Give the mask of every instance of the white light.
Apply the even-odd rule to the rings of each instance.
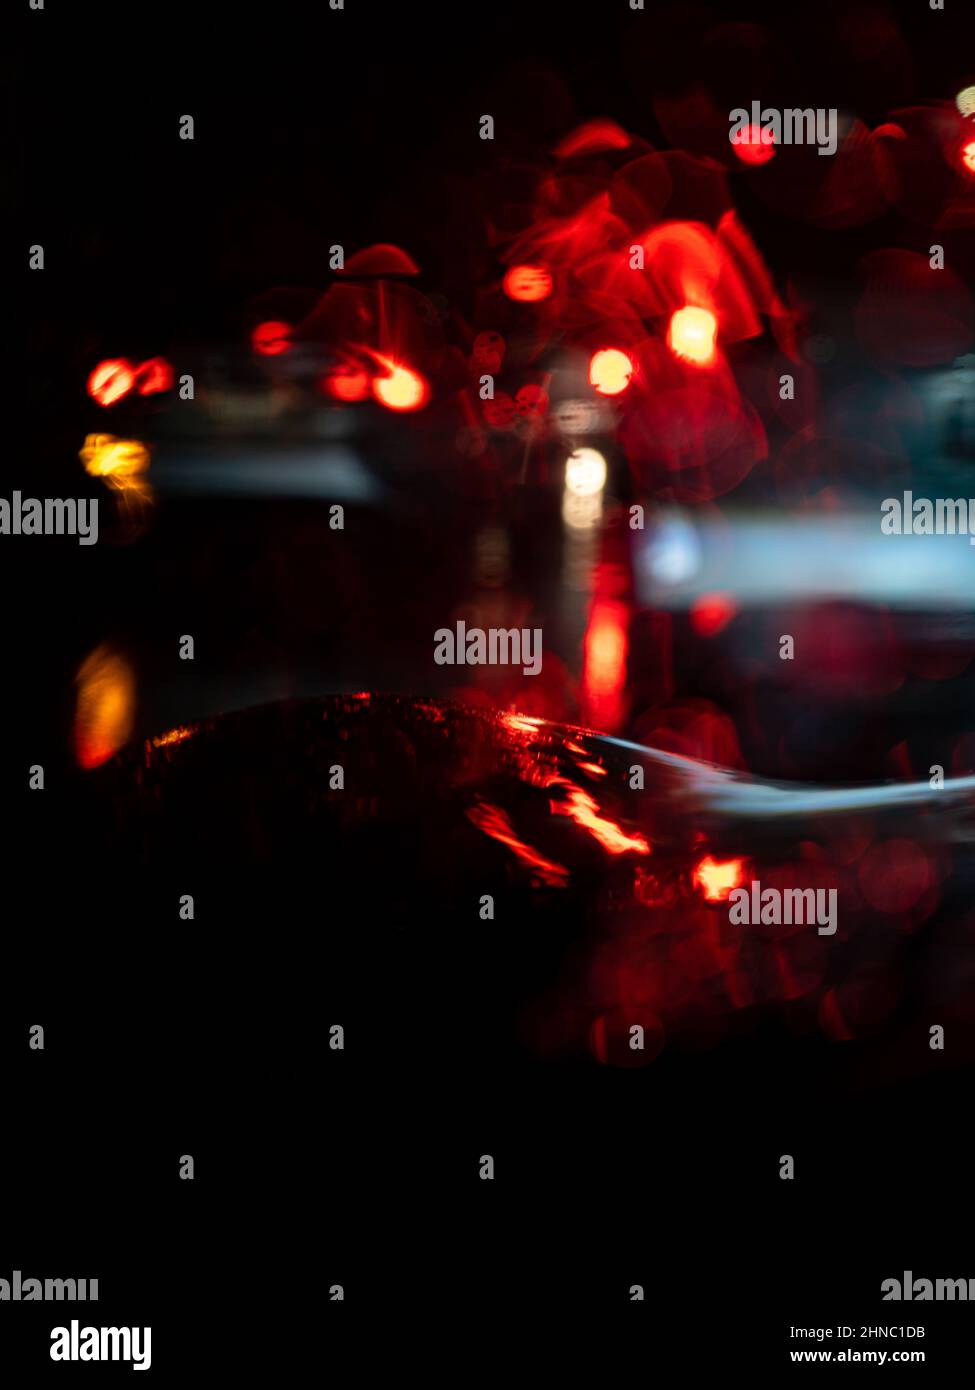
[[[652,533],[645,552],[646,566],[655,581],[666,586],[683,584],[692,578],[700,567],[701,559],[701,549],[697,534],[692,524],[679,513],[672,513],[662,517]]]
[[[580,497],[594,496],[603,490],[607,475],[607,465],[604,456],[595,449],[584,447],[575,450],[566,461],[565,478],[565,486],[568,491]]]
[[[600,494],[581,496],[567,490],[563,493],[562,516],[565,525],[575,531],[588,531],[599,524],[602,514],[602,498]]]

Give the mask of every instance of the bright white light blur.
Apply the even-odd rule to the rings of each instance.
[[[604,456],[597,450],[585,446],[575,450],[566,460],[565,485],[568,492],[581,497],[595,496],[603,490],[607,475],[607,465]]]
[[[645,567],[654,581],[667,586],[683,584],[692,578],[700,567],[701,557],[700,543],[694,527],[682,514],[675,512],[662,518],[650,536],[645,553]]]
[[[599,523],[602,515],[602,494],[580,495],[573,493],[566,489],[563,494],[562,505],[562,518],[565,525],[575,531],[589,531]]]
[[[966,117],[975,115],[975,86],[969,86],[959,92],[956,98],[956,104],[961,114]]]

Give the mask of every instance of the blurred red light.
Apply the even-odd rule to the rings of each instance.
[[[600,394],[611,396],[621,394],[629,384],[634,370],[634,364],[628,355],[619,349],[610,348],[597,351],[590,360],[589,373],[589,381]]]
[[[135,373],[131,363],[124,359],[111,359],[102,362],[93,370],[88,379],[87,387],[89,395],[102,406],[107,407],[122,399],[130,393],[135,383]]]
[[[135,376],[135,383],[139,394],[144,396],[169,390],[173,384],[173,370],[169,363],[162,357],[156,357],[145,362],[138,367]]]
[[[975,140],[970,140],[962,147],[962,162],[965,168],[969,171],[975,173]]]
[[[753,166],[763,165],[773,158],[775,151],[771,130],[750,125],[742,133],[740,137],[732,141],[732,147],[736,155],[743,163]]]
[[[628,611],[624,603],[611,600],[597,599],[593,602],[583,646],[583,667],[581,685],[583,711],[589,722],[605,731],[615,731],[622,719],[628,645]]]
[[[714,314],[703,308],[692,306],[686,306],[673,314],[670,322],[667,339],[670,350],[679,358],[701,365],[708,365],[714,359],[717,324]]]
[[[364,369],[350,366],[341,368],[323,378],[322,389],[336,399],[347,402],[364,400],[368,395],[370,387],[370,376]]]
[[[508,270],[504,278],[503,285],[504,291],[511,299],[522,302],[537,302],[548,298],[552,290],[552,276],[546,268],[527,266],[515,266]]]
[[[251,343],[254,351],[260,355],[269,356],[281,355],[291,348],[291,325],[278,321],[267,321],[256,326],[251,335]]]
[[[727,594],[716,592],[702,595],[694,601],[690,611],[691,622],[695,632],[704,637],[714,636],[723,630],[738,612],[735,600]]]

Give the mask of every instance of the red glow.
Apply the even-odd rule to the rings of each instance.
[[[267,321],[256,326],[252,332],[251,339],[253,350],[260,355],[269,356],[281,355],[291,348],[291,325],[280,321]]]
[[[537,302],[548,298],[552,291],[552,276],[546,268],[520,265],[510,268],[504,278],[503,285],[504,291],[511,299],[522,302]]]
[[[890,839],[873,844],[858,863],[858,877],[860,889],[868,903],[877,910],[889,914],[905,913],[915,906],[936,879],[934,865],[920,845],[907,839]]]
[[[608,600],[596,600],[593,604],[584,641],[582,685],[586,715],[596,727],[611,731],[619,726],[622,708],[622,694],[625,681],[628,640],[628,612],[625,603]]]
[[[322,389],[336,399],[347,402],[364,400],[368,395],[370,388],[370,376],[364,369],[352,366],[345,366],[337,369],[323,378]]]
[[[705,309],[693,306],[686,306],[672,314],[668,332],[668,346],[677,357],[701,365],[706,365],[713,361],[715,354],[715,341],[717,325],[714,315]]]
[[[611,854],[620,854],[630,851],[643,855],[650,854],[650,846],[644,837],[638,833],[627,835],[618,823],[599,813],[598,805],[592,796],[581,788],[567,785],[567,802],[550,802],[552,813],[567,815],[586,830]]]
[[[589,1031],[589,1047],[595,1058],[604,1065],[630,1069],[647,1066],[660,1054],[666,1042],[666,1034],[660,1018],[644,1005],[615,1007],[594,1020]],[[643,1048],[632,1048],[633,1027],[639,1025],[643,1030]]]
[[[744,871],[745,859],[735,858],[728,861],[716,861],[712,856],[707,856],[698,863],[693,872],[693,882],[701,890],[708,901],[714,902],[727,900],[732,890],[741,886],[744,881]]]
[[[589,369],[589,381],[600,394],[612,396],[622,393],[629,384],[634,370],[634,364],[628,355],[620,349],[608,348],[599,350],[591,357]]]
[[[419,275],[419,268],[409,254],[396,245],[385,243],[378,243],[355,253],[345,262],[342,273],[355,276]]]
[[[373,396],[390,410],[406,412],[421,408],[426,402],[429,396],[429,389],[425,380],[421,375],[407,367],[385,358],[379,358],[389,369],[387,375],[374,378],[372,384]]]
[[[156,357],[141,364],[138,368],[135,375],[135,383],[139,394],[145,396],[170,390],[173,384],[173,371],[171,366],[163,357]]]
[[[537,718],[522,715],[511,712],[503,712],[500,717],[501,723],[512,732],[527,733],[537,736],[540,722]]]
[[[614,149],[628,148],[631,142],[628,134],[614,121],[604,118],[600,118],[588,122],[578,127],[560,141],[554,151],[557,158],[564,159],[579,155]]]
[[[693,604],[690,611],[691,622],[694,629],[700,636],[709,637],[719,634],[735,616],[738,610],[735,600],[726,593],[715,592],[701,595]]]
[[[735,153],[742,162],[751,166],[763,165],[773,158],[775,152],[772,131],[758,126],[750,125],[731,143]]]
[[[964,145],[961,152],[961,157],[963,165],[969,172],[975,173],[975,140],[971,140]]]
[[[480,803],[467,810],[467,816],[476,827],[512,850],[532,870],[535,877],[552,886],[565,886],[569,872],[561,865],[546,858],[526,843],[518,838],[505,811],[493,804]]]
[[[509,428],[514,421],[517,413],[516,403],[508,392],[498,392],[494,399],[486,400],[483,404],[483,416],[488,425],[493,429],[503,430]]]
[[[131,363],[124,359],[111,359],[102,362],[93,370],[88,379],[87,387],[89,395],[104,408],[117,402],[130,393],[135,383],[135,373]]]

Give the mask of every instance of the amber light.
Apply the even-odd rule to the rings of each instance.
[[[745,859],[737,858],[726,861],[718,861],[708,855],[698,863],[693,872],[693,881],[707,900],[713,902],[726,900],[733,889],[741,886],[744,880]]]
[[[107,434],[88,434],[79,455],[87,473],[92,476],[108,478],[121,484],[125,480],[131,480],[148,469],[150,460],[149,449],[138,440],[121,439]]]
[[[503,286],[504,291],[511,300],[523,302],[537,302],[548,298],[552,291],[552,276],[546,268],[522,265],[510,268],[504,277]]]
[[[686,306],[674,313],[670,321],[667,339],[669,349],[679,358],[701,365],[708,365],[714,358],[717,323],[713,314],[705,309],[693,306]]]
[[[136,687],[134,673],[124,657],[104,646],[99,646],[83,662],[76,677],[77,693],[74,734],[77,761],[83,769],[90,770],[104,763],[127,742],[133,725]]]
[[[970,172],[975,173],[975,140],[971,140],[963,146],[961,156],[964,167]]]
[[[589,371],[589,382],[600,394],[611,396],[620,394],[627,388],[633,375],[634,365],[629,356],[620,349],[608,348],[596,351],[590,360]]]

